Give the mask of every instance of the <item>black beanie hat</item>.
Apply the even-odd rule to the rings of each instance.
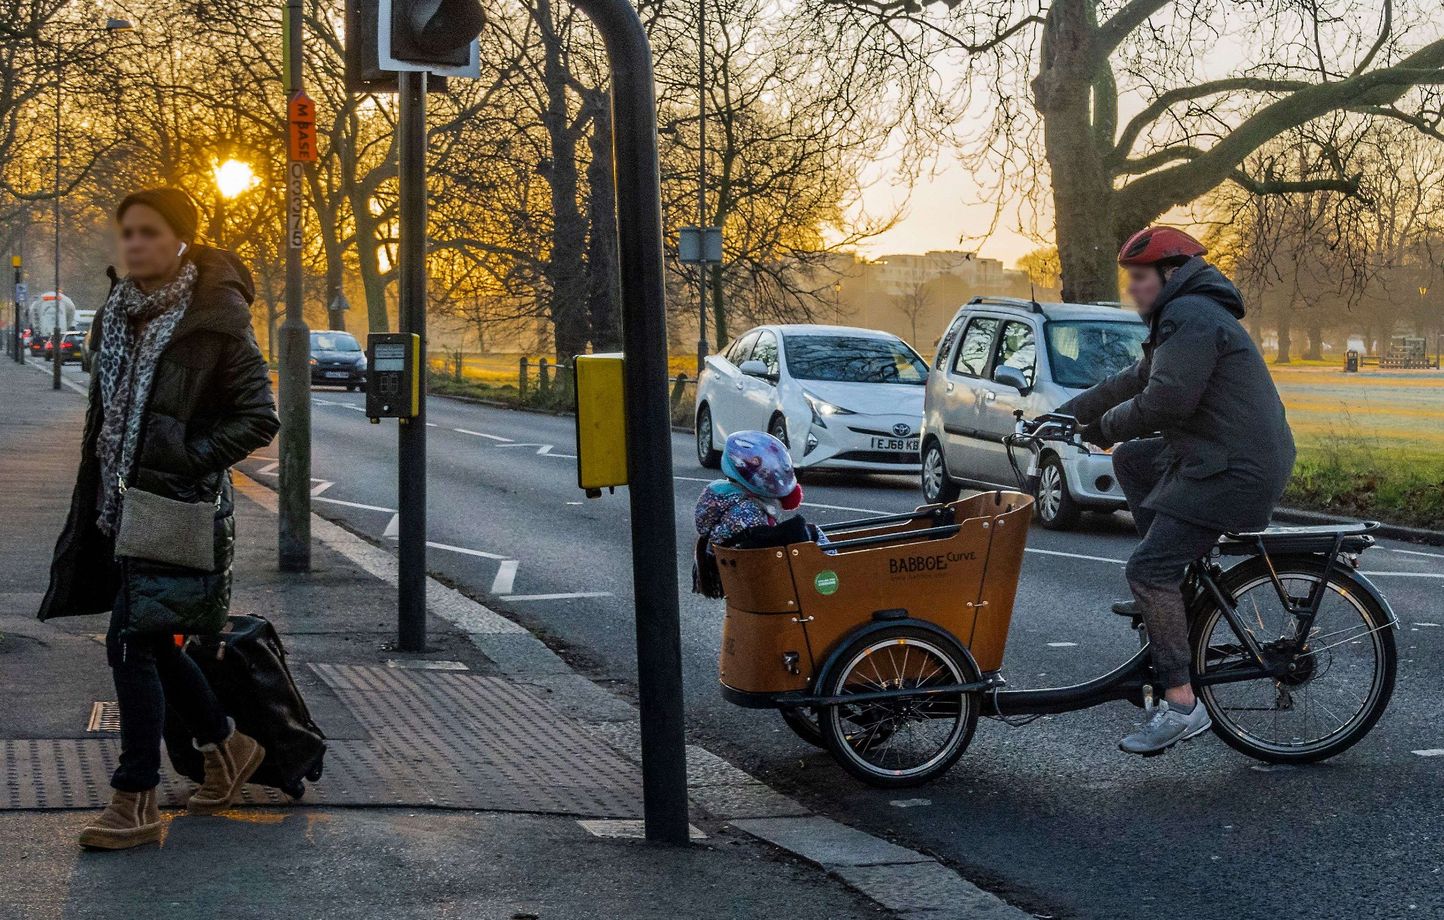
[[[139,191],[126,196],[117,208],[116,217],[117,221],[122,219],[131,206],[139,204],[146,206],[158,212],[183,242],[191,243],[195,241],[199,223],[198,213],[194,203],[188,193],[174,188],[157,188]]]

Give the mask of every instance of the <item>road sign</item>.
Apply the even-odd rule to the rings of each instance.
[[[14,298],[17,303],[22,303],[28,298],[28,285],[23,282],[16,282],[14,286]]]
[[[685,264],[719,264],[723,261],[722,232],[720,227],[702,227],[679,227],[678,248],[679,261]]]
[[[315,117],[315,106],[313,100],[303,91],[299,91],[292,95],[288,105],[288,116],[290,132],[290,160],[308,163],[317,161]]]

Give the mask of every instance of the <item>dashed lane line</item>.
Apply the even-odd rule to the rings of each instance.
[[[457,433],[478,437],[503,443],[513,443],[513,439],[462,428],[452,428],[451,430]]]
[[[381,512],[389,512],[394,513],[395,509],[355,502],[337,499],[324,496],[313,496],[314,501],[362,510]]]
[[[437,542],[427,541],[426,546],[430,548],[483,558],[495,560],[507,560],[509,557],[484,551]]]

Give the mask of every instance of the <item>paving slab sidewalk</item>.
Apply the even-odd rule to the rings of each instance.
[[[25,843],[0,849],[0,917],[132,917],[143,903],[154,916],[499,917],[819,917],[893,916],[1014,920],[1028,916],[973,886],[936,861],[816,815],[700,747],[688,746],[689,774],[698,840],[690,847],[658,849],[629,837],[640,814],[636,709],[575,672],[525,629],[433,579],[428,583],[430,649],[418,657],[393,652],[395,560],[391,553],[326,520],[313,516],[313,572],[302,576],[276,571],[275,493],[237,475],[238,549],[233,610],[272,618],[287,641],[293,672],[331,743],[326,774],[297,806],[253,788],[250,807],[213,820],[170,813],[166,847],[141,854],[80,854],[71,843],[87,809],[103,798],[116,738],[86,731],[93,704],[113,698],[102,648],[103,617],[35,622],[52,543],[63,521],[76,459],[83,400],[26,367],[0,364],[0,386],[40,412],[0,417],[0,587],[0,671],[9,703],[0,712],[0,837]],[[167,780],[169,803],[180,803],[188,784]],[[620,829],[620,837],[597,837],[587,826]]]

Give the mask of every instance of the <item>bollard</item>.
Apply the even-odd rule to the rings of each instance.
[[[550,392],[550,362],[545,356],[539,360],[539,395],[544,399],[548,397]]]
[[[522,356],[519,362],[519,396],[522,401],[526,401],[528,386],[528,357]]]
[[[1345,373],[1356,373],[1359,371],[1360,359],[1360,353],[1356,350],[1351,349],[1346,352],[1346,356]]]
[[[674,417],[682,402],[687,381],[687,376],[685,372],[679,372],[676,376],[671,396],[671,406]]]

